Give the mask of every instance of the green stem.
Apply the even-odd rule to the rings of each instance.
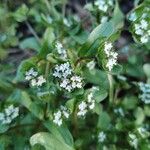
[[[26,21],[26,24],[29,30],[33,35],[36,39],[39,44],[41,44],[41,43],[40,39],[35,31],[28,21]]]
[[[63,4],[62,11],[63,20],[65,18],[66,6],[66,4]]]
[[[48,60],[46,64],[45,74],[45,78],[48,79],[49,70],[50,66],[50,62]]]
[[[44,1],[49,12],[51,11],[51,8],[50,4],[48,0],[44,0]]]
[[[108,76],[109,86],[109,102],[112,103],[113,103],[114,93],[114,88],[113,79],[112,75],[108,73],[107,76]]]

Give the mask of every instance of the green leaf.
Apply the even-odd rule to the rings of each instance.
[[[29,10],[27,6],[24,4],[19,8],[17,10],[13,15],[16,21],[21,22],[25,21],[27,17],[27,14]]]
[[[45,127],[51,132],[51,134],[61,141],[67,144],[68,145],[72,146],[72,148],[74,144],[73,139],[73,138],[70,132],[66,126],[60,126],[59,128],[52,122],[50,121],[48,121],[44,123]]]
[[[116,0],[116,4],[113,14],[111,21],[112,21],[113,25],[114,26],[116,31],[121,28],[123,27],[124,23],[124,15],[120,9],[119,6],[118,1]]]
[[[33,147],[35,144],[39,144],[45,147],[46,150],[73,150],[75,149],[71,147],[66,144],[58,139],[54,136],[51,134],[44,132],[39,132],[41,133],[37,133],[30,138],[30,143]]]
[[[23,50],[28,49],[39,51],[40,47],[39,43],[37,41],[34,37],[30,37],[25,39],[21,41],[20,41],[19,45],[20,49],[25,49]]]
[[[122,67],[122,66],[118,64],[114,66],[111,72],[112,74],[117,75],[121,73],[123,68]]]
[[[94,98],[96,101],[98,103],[102,101],[108,96],[108,92],[105,90],[101,88],[100,90],[95,91],[94,96]]]
[[[0,123],[0,133],[2,133],[6,132],[9,128],[9,127],[10,126],[6,125]]]
[[[87,69],[85,69],[83,73],[84,73],[84,78],[88,81],[86,82],[92,83],[99,86],[101,88],[102,87],[104,89],[108,89],[109,88],[109,84],[106,72],[96,69],[94,69],[91,71],[90,71]]]
[[[147,78],[150,78],[150,64],[144,64],[143,67],[144,73],[146,74]]]
[[[123,104],[126,109],[134,109],[136,107],[137,103],[137,97],[133,96],[126,96],[123,101]]]
[[[100,42],[99,40],[102,38],[107,38],[111,36],[114,32],[114,27],[112,23],[113,22],[105,22],[105,23],[98,25],[90,34],[85,44],[84,43],[79,52],[80,57],[81,56],[86,56],[89,51],[93,45],[96,40],[98,40],[98,41],[95,47],[94,45],[95,49],[97,47],[97,49],[99,45],[98,43]]]
[[[67,101],[66,104],[67,108],[69,109],[71,113],[73,112],[75,103],[75,99],[71,99]]]
[[[143,122],[145,118],[145,116],[144,112],[142,108],[138,107],[138,109],[137,107],[134,113],[135,118],[136,116],[136,121],[134,122],[138,125],[141,125]]]
[[[104,130],[108,129],[109,125],[110,125],[110,121],[111,121],[110,117],[107,112],[102,112],[99,116],[98,125],[97,126],[102,129]]]
[[[43,39],[45,40],[43,41],[49,42],[47,43],[52,44],[55,39],[54,30],[52,27],[48,27],[45,32],[44,35]]]

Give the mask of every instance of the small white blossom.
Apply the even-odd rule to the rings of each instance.
[[[70,114],[68,109],[67,108],[67,107],[61,105],[60,110],[61,108],[62,113],[66,119],[68,119]]]
[[[106,55],[108,60],[107,59],[106,67],[107,67],[109,71],[111,71],[115,64],[116,66],[117,62],[117,59],[118,53],[114,52],[113,49],[112,43],[105,42],[104,47],[104,51]]]
[[[61,105],[59,110],[58,111],[54,113],[54,117],[53,122],[59,126],[61,126],[63,122],[63,118],[64,116],[67,120],[68,119],[70,115],[69,111],[66,107]]]
[[[31,82],[31,86],[36,86],[37,82],[36,83],[36,79],[32,79]]]
[[[134,12],[130,14],[129,19],[131,21],[135,21],[137,18],[136,13]]]
[[[87,99],[89,109],[91,110],[94,109],[95,105],[95,99],[94,101],[93,97],[94,99],[93,94],[91,91],[90,95],[89,93]]]
[[[69,62],[59,65],[56,65],[55,68],[53,75],[55,77],[62,78],[66,78],[70,75],[72,74],[72,70],[70,66]]]
[[[150,102],[150,84],[145,84],[141,82],[141,83],[138,84],[141,91],[141,93],[139,97],[145,104],[149,104]]]
[[[146,30],[148,26],[148,24],[146,20],[142,19],[141,22],[141,28]]]
[[[27,71],[25,75],[26,75],[25,79],[30,81],[31,86],[35,87],[36,85],[38,87],[44,85],[42,84],[46,82],[46,80],[42,75],[38,76],[38,72],[37,72],[32,68],[28,71]]]
[[[66,59],[67,57],[67,53],[66,49],[64,49],[62,44],[59,42],[57,42],[55,46],[57,50],[57,51],[61,58]]]
[[[82,78],[80,76],[74,75],[73,74],[72,68],[70,66],[69,62],[59,65],[56,65],[54,71],[53,76],[59,78],[60,80],[60,87],[63,88],[69,92],[70,92],[75,89],[78,88],[82,88],[83,83],[82,82]]]
[[[14,107],[13,105],[8,106],[10,107],[5,108],[4,112],[2,113],[0,113],[0,122],[2,122],[2,124],[8,124],[12,122],[19,114],[19,108],[18,107]]]
[[[37,81],[36,85],[38,86],[42,86],[46,81],[46,80],[41,74],[38,78],[37,76]]]
[[[140,38],[142,39],[140,39],[142,43],[147,43],[149,39],[149,36],[147,35],[145,35]]]
[[[106,13],[110,7],[111,8],[113,5],[113,0],[96,0],[94,4],[98,7],[99,10],[105,12]]]
[[[130,140],[129,138],[129,141],[132,147],[133,146],[136,150],[138,147],[138,140],[135,134],[130,133],[129,136]]]
[[[143,20],[139,21],[139,23],[134,24],[135,32],[135,34],[139,36],[140,38],[141,43],[147,43],[150,37],[148,30],[148,23],[145,19],[141,19]]]
[[[79,110],[77,114],[79,116],[85,116],[85,115],[87,112],[87,106],[86,102],[82,101],[79,105],[78,108]]]
[[[114,111],[116,114],[120,114],[123,118],[125,115],[123,109],[121,107],[119,108],[114,109]]]
[[[100,133],[99,131],[98,138],[98,142],[102,143],[103,142],[104,142],[106,138],[106,134],[102,131]]]
[[[86,66],[90,69],[88,70],[90,70],[94,69],[95,65],[96,65],[94,60],[93,60],[88,63],[87,64]]]
[[[30,80],[37,76],[38,74],[32,67],[30,70],[25,73],[25,79],[29,81]]]
[[[54,113],[54,118],[53,122],[59,126],[63,125],[62,124],[62,115],[61,111],[57,111],[59,112]]]
[[[74,75],[76,76],[72,76],[70,79],[72,82],[72,88],[82,88],[82,78],[80,76]]]

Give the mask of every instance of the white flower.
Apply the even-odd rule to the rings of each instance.
[[[38,74],[32,67],[30,70],[25,73],[26,78],[25,76],[26,81],[27,80],[30,80],[38,75]]]
[[[90,110],[94,109],[95,105],[95,102],[92,91],[90,94],[88,94],[87,98],[88,106]]]
[[[32,79],[31,82],[31,86],[36,86],[37,84],[36,79]]]
[[[62,115],[62,114],[60,110],[58,112],[54,113],[54,118],[53,122],[59,126],[63,125],[62,124],[62,117],[61,119]]]
[[[138,147],[138,140],[135,134],[131,134],[130,132],[129,136],[130,140],[129,141],[132,147],[133,146],[136,150]]]
[[[71,86],[73,87],[71,88],[82,88],[82,78],[80,76],[74,75],[76,76],[72,76],[70,79],[72,82]]]
[[[79,116],[85,116],[85,115],[87,112],[87,106],[86,102],[83,102],[83,101],[79,104],[78,108],[79,110],[77,114]]]
[[[19,108],[18,107],[14,107],[13,105],[8,106],[10,107],[5,108],[5,109],[3,113],[0,113],[0,120],[2,123],[3,124],[8,124],[12,122],[14,118],[15,119],[19,114]]]
[[[148,26],[148,24],[146,20],[142,19],[141,22],[141,28],[146,30]]]
[[[105,52],[108,57],[109,57],[111,49],[113,48],[112,43],[109,43],[105,42],[104,49]]]
[[[59,55],[62,57],[60,58],[66,59],[67,58],[67,54],[66,50],[65,50],[60,42],[57,42],[55,46]]]
[[[120,107],[121,108],[114,109],[114,111],[116,114],[120,114],[123,118],[124,116],[124,112],[122,108]]]
[[[38,78],[37,76],[37,81],[36,85],[38,86],[42,86],[44,82],[45,84],[46,80],[41,74]]]
[[[66,107],[61,105],[59,110],[55,113],[54,112],[54,117],[53,122],[59,126],[61,126],[63,122],[63,116],[67,119],[68,119],[70,115],[69,111]]]
[[[113,1],[111,0],[97,0],[97,2],[96,0],[94,4],[98,7],[98,9],[104,12],[107,12],[108,8],[112,7],[113,5]]]
[[[69,110],[64,106],[61,105],[60,108],[62,112],[62,113],[64,116],[64,117],[68,119],[70,114],[69,115]]]
[[[103,142],[104,142],[106,138],[106,134],[102,131],[98,134],[98,141],[102,143]]]
[[[53,75],[55,77],[62,78],[66,78],[70,75],[72,74],[72,70],[70,66],[69,62],[59,65],[56,65],[55,68]]]
[[[69,79],[65,79],[60,83],[60,87],[65,88],[66,88],[69,83],[70,85],[70,80]]]
[[[143,36],[142,36],[140,40],[141,40],[142,43],[147,43],[149,39],[150,38],[146,35],[145,35]]]
[[[88,70],[90,70],[94,69],[95,65],[95,61],[93,60],[88,63],[87,64],[86,66],[90,69]]]
[[[71,92],[73,89],[78,88],[82,88],[82,79],[81,77],[76,75],[72,75],[72,68],[70,66],[69,62],[59,65],[56,65],[54,71],[53,76],[59,78],[60,80],[60,87],[61,87],[68,91],[69,92]]]
[[[107,61],[106,66],[110,72],[112,70],[113,66],[117,64],[117,59],[118,53],[114,52],[112,48],[113,48],[112,43],[105,42],[104,47],[104,51],[106,55],[108,60]]]
[[[134,12],[130,14],[129,19],[129,20],[134,21],[137,19],[136,13]]]
[[[141,93],[139,97],[145,104],[149,104],[150,102],[150,84],[145,84],[141,82],[141,83],[138,84],[141,91]]]

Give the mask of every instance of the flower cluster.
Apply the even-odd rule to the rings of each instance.
[[[137,16],[140,14],[137,15],[136,11],[131,13],[129,16],[129,20],[133,22],[133,28],[135,32],[136,36],[138,36],[140,38],[140,42],[143,43],[147,43],[150,37],[150,26],[148,22],[148,18],[149,20],[148,16],[150,12],[150,9],[146,7],[143,9],[143,14],[142,12],[141,16]]]
[[[140,97],[140,98],[145,104],[149,104],[150,102],[150,84],[146,84],[141,82],[138,84],[141,92],[142,92],[139,97]]]
[[[104,47],[104,51],[106,55],[107,59],[106,69],[107,67],[109,71],[111,71],[113,67],[113,66],[117,64],[117,59],[118,53],[116,52],[114,52],[113,48],[112,43],[105,42]]]
[[[68,109],[64,106],[61,105],[59,110],[58,111],[54,113],[54,117],[53,122],[59,126],[61,126],[63,122],[63,117],[67,119],[68,119],[70,114]]]
[[[98,142],[102,143],[103,142],[104,142],[106,138],[106,134],[102,131],[100,133],[99,131],[98,138]]]
[[[12,122],[19,114],[19,108],[17,107],[12,106],[14,105],[10,105],[9,107],[5,109],[3,113],[0,113],[0,122],[3,124],[8,124]]]
[[[129,142],[131,145],[132,146],[136,149],[138,148],[138,140],[135,134],[129,133]]]
[[[98,7],[99,10],[103,12],[107,12],[114,4],[114,1],[112,0],[96,0],[94,4]]]
[[[141,43],[147,43],[150,37],[150,28],[148,31],[148,22],[144,19],[140,20],[138,23],[134,24],[135,32],[135,34],[136,34],[141,37],[140,38]]]
[[[79,116],[83,116],[84,117],[88,111],[89,110],[93,110],[95,106],[95,101],[93,97],[93,93],[89,93],[91,94],[88,94],[87,99],[87,101],[83,101],[79,104],[78,108],[79,110],[77,114]]]
[[[69,63],[69,62],[59,65],[56,65],[54,71],[53,76],[60,79],[60,87],[61,87],[68,91],[69,92],[70,92],[74,89],[78,88],[82,88],[82,78],[80,76],[74,75],[73,76],[73,72]]]
[[[44,82],[45,84],[46,80],[42,75],[38,76],[38,72],[36,72],[32,67],[30,70],[25,73],[25,79],[29,81],[30,81],[31,86],[37,86],[38,87],[43,85]]]
[[[64,49],[62,44],[60,42],[56,42],[56,45],[55,46],[58,54],[59,54],[62,59],[66,59],[67,57],[67,53],[66,49]]]

